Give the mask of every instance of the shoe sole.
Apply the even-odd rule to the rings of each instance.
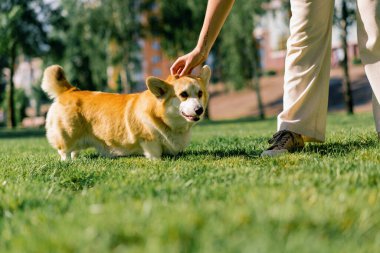
[[[305,147],[296,147],[298,148],[294,148],[290,151],[286,149],[278,150],[266,150],[261,153],[261,157],[277,157],[282,155],[299,151],[300,151]]]
[[[285,149],[283,150],[268,150],[264,151],[261,153],[261,157],[276,157],[289,153],[289,151]]]

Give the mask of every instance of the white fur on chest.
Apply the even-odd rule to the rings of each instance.
[[[174,131],[169,129],[162,129],[154,124],[148,119],[142,119],[143,123],[149,128],[155,137],[154,141],[151,142],[159,143],[159,145],[163,154],[168,154],[175,155],[182,151],[186,148],[189,143],[191,134],[190,131],[190,127],[187,125],[180,128],[181,130]]]
[[[162,138],[163,152],[165,154],[170,154],[175,155],[182,151],[188,146],[190,139],[190,131],[189,131],[185,133],[168,133],[167,137]]]

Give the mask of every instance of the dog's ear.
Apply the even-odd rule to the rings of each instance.
[[[146,81],[147,88],[158,98],[165,98],[173,88],[171,85],[160,79],[155,77],[148,77]]]
[[[209,66],[208,65],[204,65],[201,70],[199,76],[203,81],[206,86],[207,86],[210,80],[211,74],[211,70]]]

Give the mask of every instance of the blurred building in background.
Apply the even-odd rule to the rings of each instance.
[[[289,35],[289,20],[290,14],[283,6],[282,0],[274,0],[262,6],[265,10],[265,14],[258,18],[256,27],[253,34],[259,42],[260,47],[261,65],[262,69],[269,70],[282,71],[284,67],[284,61],[286,53],[286,42]]]
[[[143,60],[142,64],[143,68],[143,77],[144,81],[148,76],[154,76],[162,78],[166,78],[170,73],[169,69],[171,65],[171,61],[167,58],[161,49],[160,42],[160,38],[150,38],[142,41],[142,55]]]
[[[150,36],[146,37],[142,40],[140,44],[141,48],[142,62],[142,77],[144,80],[149,76],[154,76],[162,78],[166,78],[170,73],[170,60],[166,57],[161,48],[159,36],[153,32]],[[142,25],[148,27],[149,25],[149,20],[157,17],[161,14],[157,3],[151,4],[149,9],[144,12],[141,17]]]
[[[290,33],[289,28],[289,21],[291,14],[289,10],[285,8],[282,0],[272,0],[272,1],[264,5],[265,13],[263,16],[258,18],[256,27],[253,34],[260,43],[260,51],[262,68],[265,70],[274,70],[277,72],[283,71],[284,67],[286,52],[286,43]],[[340,28],[333,24],[332,39],[332,67],[336,67],[339,66],[339,61],[343,60],[343,54],[340,35]],[[349,25],[348,36],[349,54],[351,58],[359,58],[357,42],[357,37],[356,22],[350,26]],[[336,1],[337,10],[340,5],[340,1]]]

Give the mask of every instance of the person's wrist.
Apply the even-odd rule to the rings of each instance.
[[[209,54],[209,49],[208,51],[205,47],[201,47],[197,46],[194,50],[194,52],[200,56],[202,56],[200,57],[204,60],[206,60]]]

